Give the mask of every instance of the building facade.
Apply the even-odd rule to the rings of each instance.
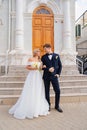
[[[46,43],[50,43],[52,46],[53,51],[60,54],[62,61],[63,65],[76,65],[76,57],[77,53],[76,52],[75,31],[75,0],[0,0],[0,60],[1,64],[4,64],[5,58],[9,61],[9,65],[22,65],[26,64],[27,58],[32,55],[33,49],[38,48],[42,49],[41,50],[42,54],[44,53],[43,50],[42,46]]]
[[[78,53],[78,55],[77,56],[80,61],[79,61],[82,66],[83,66],[83,73],[86,74],[87,74],[87,9],[76,21],[76,49]],[[81,72],[82,74],[82,71],[80,71]]]
[[[77,31],[76,40],[76,47],[78,54],[78,56],[83,57],[81,58],[87,57],[87,9],[76,21],[77,30],[76,33]]]

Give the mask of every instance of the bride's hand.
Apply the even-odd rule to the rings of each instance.
[[[46,68],[46,65],[43,65],[42,61],[41,64],[40,69],[42,69]]]
[[[42,68],[46,68],[46,65],[43,65]]]
[[[38,70],[38,68],[36,67],[32,67],[32,70]]]
[[[37,67],[33,67],[28,65],[28,66],[25,67],[29,70],[38,70],[38,68]]]

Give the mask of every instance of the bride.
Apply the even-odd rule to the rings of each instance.
[[[38,117],[40,115],[47,115],[49,112],[49,106],[45,98],[45,92],[43,83],[42,78],[42,76],[40,70],[41,66],[40,57],[40,51],[39,49],[35,49],[33,53],[33,57],[28,60],[28,64],[26,68],[29,70],[29,73],[24,84],[24,86],[21,94],[20,97],[14,106],[9,110],[9,114],[13,114],[14,117],[20,119],[31,118]]]

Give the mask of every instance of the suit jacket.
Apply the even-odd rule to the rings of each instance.
[[[53,53],[51,61],[50,58],[49,60],[48,54],[46,54],[42,56],[41,60],[44,66],[45,64],[46,66],[46,68],[43,68],[44,72],[43,74],[43,78],[46,79],[50,77],[50,76],[54,76],[56,74],[60,75],[61,74],[62,66],[62,65],[59,55],[55,53]],[[54,67],[54,72],[53,73],[49,72],[49,68],[52,68],[50,67]]]

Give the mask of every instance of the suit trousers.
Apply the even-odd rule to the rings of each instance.
[[[49,107],[51,105],[50,102],[50,84],[51,82],[55,93],[55,108],[58,108],[59,107],[60,97],[60,89],[58,80],[57,76],[51,76],[46,79],[44,79],[45,91],[45,96],[49,104]]]

